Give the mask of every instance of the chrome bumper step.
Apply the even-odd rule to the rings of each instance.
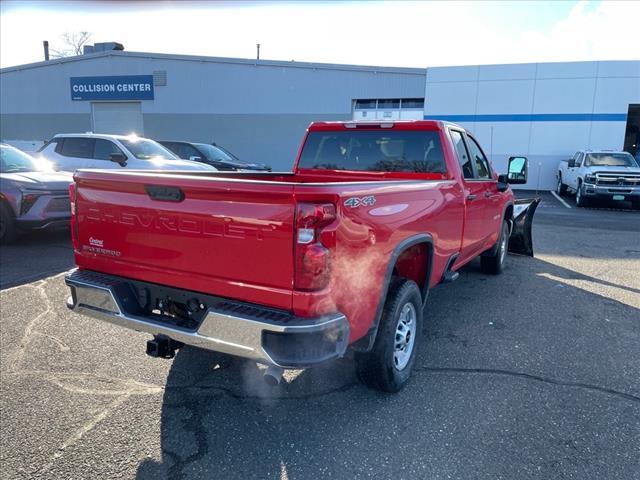
[[[201,323],[193,329],[170,323],[167,318],[143,309],[136,298],[134,286],[144,282],[135,281],[91,271],[74,270],[65,277],[65,281],[72,291],[67,303],[68,307],[78,313],[130,329],[155,335],[164,335],[176,341],[201,348],[251,359],[261,363],[287,368],[307,367],[344,354],[348,343],[349,325],[345,315],[337,313],[318,318],[306,318],[296,317],[287,312],[221,299],[206,308]],[[152,289],[154,284],[146,284]]]

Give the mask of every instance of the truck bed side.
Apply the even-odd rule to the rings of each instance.
[[[337,245],[333,251],[331,285],[323,292],[293,292],[293,312],[299,315],[311,315],[338,310],[346,314],[351,324],[351,341],[357,340],[366,334],[371,325],[372,315],[383,302],[385,282],[389,281],[390,268],[415,281],[423,291],[439,282],[452,255],[460,250],[463,224],[464,202],[459,183],[452,180],[412,180],[405,181],[365,182],[349,185],[295,185],[296,202],[316,202],[329,201],[337,204],[339,221],[328,230],[335,240],[327,242]]]

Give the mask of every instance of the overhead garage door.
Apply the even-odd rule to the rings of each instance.
[[[140,135],[144,135],[143,120],[140,102],[96,102],[92,104],[92,113],[93,133],[118,134],[129,134],[133,133]]]

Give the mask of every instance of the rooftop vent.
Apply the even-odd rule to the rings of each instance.
[[[110,51],[123,51],[125,47],[121,44],[116,42],[104,42],[100,43],[96,43],[93,45],[85,45],[83,48],[83,54],[89,54]]]
[[[166,86],[167,84],[167,74],[166,70],[161,70],[157,71],[153,71],[153,76],[154,86]]]

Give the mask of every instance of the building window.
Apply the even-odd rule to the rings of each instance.
[[[355,109],[358,110],[366,110],[371,109],[375,110],[376,106],[377,100],[373,99],[357,99],[359,100],[355,100]]]
[[[418,120],[423,119],[424,102],[424,98],[397,98],[393,99],[353,99],[353,120],[383,120],[387,121],[400,120]]]
[[[403,99],[358,99],[354,100],[354,106],[355,110],[374,110],[405,109],[424,109],[424,98],[405,98]]]
[[[424,109],[424,99],[420,98],[412,98],[410,99],[402,99],[401,108],[406,109]]]
[[[398,99],[382,99],[378,100],[378,109],[381,110],[397,109],[400,108],[400,100]]]

